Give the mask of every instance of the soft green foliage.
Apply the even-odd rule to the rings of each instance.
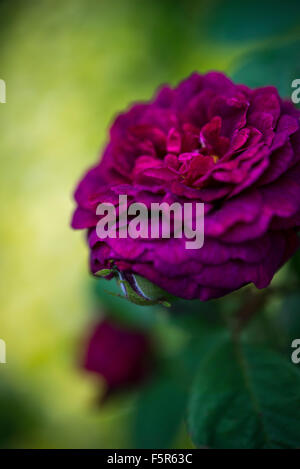
[[[219,449],[272,449],[295,448],[299,445],[300,431],[299,425],[300,417],[300,371],[274,352],[254,346],[241,344],[229,341],[221,344],[213,353],[207,355],[206,359],[202,360],[193,389],[189,411],[189,425],[194,442],[199,446],[206,446]]]
[[[217,0],[215,4],[215,8],[209,12],[206,24],[206,32],[213,40],[217,40],[229,42],[242,41],[260,41],[263,39],[276,38],[280,35],[286,34],[294,28],[298,26],[298,21],[300,10],[300,5],[298,0],[290,0],[286,3],[281,0],[253,0],[249,1],[231,0],[223,1]]]
[[[273,46],[265,47],[261,50],[255,50],[240,59],[233,74],[233,78],[236,82],[246,84],[251,87],[267,86],[271,84],[277,87],[280,94],[284,97],[290,98],[293,90],[290,85],[294,79],[300,77],[300,41],[295,42],[291,41],[282,46]]]
[[[181,425],[185,411],[187,396],[187,390],[184,382],[178,383],[178,377],[163,375],[159,375],[144,388],[141,393],[136,406],[136,415],[134,420],[133,439],[134,447],[143,449],[148,448],[168,448],[172,445]]]
[[[6,375],[2,373],[0,384],[0,449],[13,447],[13,442],[20,438],[24,435],[28,435],[28,440],[36,430],[38,425],[38,415],[39,413],[34,403],[31,402],[30,397],[24,390],[19,390],[10,383]]]

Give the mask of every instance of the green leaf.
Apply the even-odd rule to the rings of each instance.
[[[158,377],[144,389],[140,396],[137,404],[135,418],[133,434],[133,444],[136,449],[159,449],[170,448],[179,431],[180,427],[182,423],[186,406],[187,395],[186,390],[180,382],[173,377],[167,376]]]
[[[298,41],[279,47],[266,48],[262,50],[253,52],[240,59],[232,75],[233,80],[238,83],[242,83],[254,88],[255,87],[271,85],[276,86],[281,96],[290,98],[294,90],[291,86],[293,80],[300,77],[300,42]]]
[[[111,269],[103,269],[101,270],[96,272],[94,276],[105,277],[111,274],[112,272],[113,274],[113,270]]]
[[[132,277],[134,277],[136,284],[136,286],[139,291],[141,296],[143,296],[149,300],[152,301],[157,301],[161,299],[162,298],[168,298],[172,295],[169,294],[164,290],[151,282],[145,278],[140,276],[136,274]]]
[[[211,9],[207,18],[205,32],[211,39],[229,42],[236,41],[256,41],[283,33],[287,32],[297,24],[300,11],[300,4],[298,0],[289,0],[288,4],[280,0],[273,0],[269,2],[258,0],[252,0],[248,2],[237,0],[223,0],[217,2],[214,8]]]
[[[201,362],[194,385],[189,407],[189,426],[192,438],[196,445],[219,449],[274,449],[295,448],[299,447],[300,437],[300,374],[297,368],[272,351],[255,346],[245,345],[238,345],[227,341]]]
[[[204,360],[219,347],[220,343],[228,337],[228,331],[224,328],[214,328],[208,325],[200,331],[198,329],[198,337],[196,333],[196,329],[195,334],[181,351],[177,358],[177,366],[182,364],[182,368],[184,368],[186,379],[194,378],[202,360]]]
[[[167,300],[171,298],[171,295],[156,285],[152,283],[146,279],[136,274],[130,274],[127,277],[120,272],[119,273],[119,278],[118,283],[121,287],[121,289],[128,300],[138,305],[149,306],[157,304],[161,304],[169,308],[170,304]]]
[[[120,297],[120,288],[117,284],[115,279],[111,279],[110,281],[102,279],[93,279],[91,286],[92,286],[97,305],[100,303],[100,309],[105,311],[107,315],[127,324],[130,325],[132,324],[144,328],[151,328],[156,321],[159,308],[157,305],[150,306],[146,308],[128,301],[127,302],[125,297]]]
[[[131,303],[138,305],[144,306],[148,305],[152,305],[156,303],[145,298],[136,293],[136,292],[126,280],[117,280],[117,281],[121,288],[124,294],[124,298],[128,299]]]

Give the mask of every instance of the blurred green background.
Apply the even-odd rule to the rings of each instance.
[[[65,447],[119,448],[136,446],[131,430],[131,418],[136,405],[134,396],[120,396],[99,409],[97,404],[101,383],[79,369],[84,339],[95,318],[98,307],[94,280],[88,275],[87,250],[82,233],[70,231],[69,223],[73,208],[72,193],[75,185],[85,170],[94,163],[106,140],[108,127],[116,113],[135,101],[149,99],[160,84],[167,82],[174,85],[193,71],[221,70],[250,85],[276,84],[284,95],[289,96],[291,79],[300,77],[299,44],[300,32],[299,1],[228,1],[114,0],[29,0],[25,1],[0,1],[0,78],[5,80],[7,88],[7,104],[0,104],[1,138],[0,142],[1,166],[0,197],[1,233],[0,336],[7,344],[7,365],[0,364],[0,447],[60,448]],[[143,327],[152,327],[154,321],[158,340],[166,354],[179,350],[184,337],[182,329],[169,322],[167,314],[148,310],[139,317]],[[185,430],[180,428],[171,446],[186,447],[192,446]],[[125,315],[131,308],[124,303]]]

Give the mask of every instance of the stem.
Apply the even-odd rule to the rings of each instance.
[[[239,310],[236,315],[236,320],[233,331],[234,335],[239,335],[242,330],[244,329],[255,314],[264,307],[268,299],[272,292],[267,289],[265,289],[262,293],[258,294],[252,294],[245,298],[245,301],[242,306]]]

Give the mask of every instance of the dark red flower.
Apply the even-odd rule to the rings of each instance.
[[[289,102],[282,100],[274,87],[251,89],[242,85],[236,85],[221,73],[202,75],[195,73],[174,89],[165,85],[151,102],[134,106],[115,120],[110,132],[110,139],[101,160],[81,181],[75,193],[77,205],[72,224],[75,229],[88,229],[88,240],[91,252],[91,269],[93,273],[111,267],[111,260],[119,270],[141,275],[174,295],[189,299],[198,298],[205,300],[223,295],[252,282],[259,288],[266,288],[277,270],[288,260],[298,247],[297,233],[300,223],[300,140],[299,111]],[[96,208],[100,202],[111,202],[117,205],[119,194],[127,194],[129,203],[142,202],[149,207],[152,202],[205,202],[205,243],[200,250],[186,250],[186,238],[174,239],[99,239],[96,233],[97,216]]]
[[[84,361],[84,368],[89,371],[99,375],[105,380],[107,387],[107,394],[142,382],[146,377],[150,370],[151,350],[150,342],[148,336],[144,333],[126,328],[116,324],[106,319],[99,323],[95,328],[89,341]]]

